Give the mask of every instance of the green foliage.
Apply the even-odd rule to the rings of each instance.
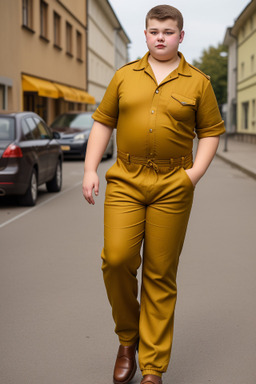
[[[219,44],[216,48],[211,46],[207,49],[203,50],[202,55],[198,61],[196,60],[193,61],[193,65],[199,69],[203,72],[211,77],[211,82],[219,105],[226,103],[227,99],[227,47],[221,44]]]

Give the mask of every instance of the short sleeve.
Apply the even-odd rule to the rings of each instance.
[[[218,105],[218,104],[211,84],[209,80],[199,103],[196,116],[196,134],[199,139],[207,137],[212,137],[222,135],[225,131],[224,122],[221,116]]]
[[[93,114],[92,117],[94,120],[111,127],[116,129],[117,124],[119,108],[118,103],[119,99],[118,94],[118,89],[117,72],[112,79],[99,106]]]

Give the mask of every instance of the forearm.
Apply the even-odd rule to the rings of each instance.
[[[85,161],[84,168],[85,172],[88,171],[96,171],[109,141],[113,130],[112,128],[95,121],[92,128],[89,138],[87,146]]]
[[[195,186],[197,182],[198,182],[205,173],[213,159],[218,147],[219,141],[219,136],[215,137],[209,137],[203,138],[199,140],[196,154],[194,164],[192,168],[187,170],[187,172],[192,181]]]
[[[88,142],[86,153],[85,163],[84,167],[83,190],[83,194],[88,203],[94,205],[95,203],[93,196],[93,189],[96,196],[98,195],[99,191],[99,178],[97,174],[97,169],[108,143],[112,133],[113,129],[109,127],[98,122],[94,122],[90,135]]]

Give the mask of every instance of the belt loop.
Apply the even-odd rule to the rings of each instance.
[[[174,167],[173,168],[174,160],[172,157],[170,160],[170,168],[173,169]]]
[[[130,155],[128,152],[126,155],[126,160],[129,165],[130,163]]]
[[[182,157],[181,160],[181,167],[184,168],[185,164],[185,157]]]

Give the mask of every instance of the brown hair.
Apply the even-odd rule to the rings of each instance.
[[[181,32],[183,28],[183,17],[181,13],[177,8],[167,5],[159,5],[154,7],[147,13],[146,18],[146,27],[147,29],[149,19],[153,19],[162,20],[171,19],[178,22],[177,23],[178,27]]]

